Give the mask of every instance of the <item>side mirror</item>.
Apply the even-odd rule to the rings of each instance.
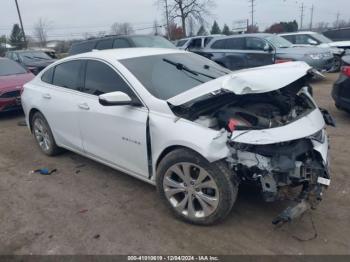
[[[125,93],[118,91],[117,92],[113,92],[100,95],[99,98],[99,103],[104,106],[117,106],[128,105],[132,105],[134,104],[131,98]]]

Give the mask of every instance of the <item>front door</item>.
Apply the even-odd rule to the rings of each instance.
[[[85,85],[83,91],[85,93],[81,97],[79,102],[80,107],[79,122],[84,149],[87,154],[116,166],[126,171],[130,171],[140,176],[148,177],[148,172],[146,128],[148,113],[148,109],[141,106],[139,107],[127,105],[121,106],[102,106],[99,102],[98,96],[105,93],[120,91],[127,94],[131,97],[135,97],[135,94],[119,74],[110,66],[100,61],[94,60],[88,60],[86,63]]]
[[[247,62],[250,68],[251,67],[256,67],[273,64],[274,62],[274,52],[273,50],[265,40],[259,38],[253,37],[246,37],[246,44],[245,46]]]

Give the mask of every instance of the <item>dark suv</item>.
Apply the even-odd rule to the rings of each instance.
[[[122,36],[108,36],[106,37],[93,39],[76,43],[72,45],[69,51],[69,55],[74,55],[82,53],[89,52],[95,49],[98,50],[110,49],[119,48],[147,47],[166,48],[172,48],[170,49],[176,48],[171,42],[160,36],[144,35],[124,35]]]
[[[303,61],[307,63],[311,66],[321,71],[328,71],[332,69],[334,64],[334,57],[329,49],[313,47],[293,47],[292,43],[281,37],[273,34],[258,33],[256,34],[249,34],[214,38],[207,46],[198,53],[232,70],[262,66],[277,63],[292,61]]]

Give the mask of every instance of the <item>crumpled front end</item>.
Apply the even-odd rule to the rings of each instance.
[[[317,204],[321,201],[324,189],[328,187],[330,183],[328,152],[329,147],[327,134],[324,128],[325,123],[322,115],[319,109],[315,109],[315,111],[306,117],[308,124],[306,128],[303,118],[289,125],[267,130],[257,130],[244,132],[239,135],[233,133],[229,143],[231,154],[227,160],[232,168],[239,177],[242,182],[254,183],[260,187],[264,200],[270,202],[280,200],[294,200],[294,204],[285,210],[273,220],[274,224],[289,221],[299,216],[309,208],[315,208]],[[299,194],[296,195],[294,188],[300,188]],[[300,137],[304,131],[305,137]],[[284,137],[290,137],[287,142]],[[310,136],[309,132],[313,132]]]

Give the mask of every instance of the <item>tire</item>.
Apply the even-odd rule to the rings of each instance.
[[[62,152],[62,149],[58,147],[53,136],[51,129],[48,123],[42,113],[38,112],[36,112],[33,117],[32,120],[31,124],[32,128],[32,132],[37,144],[43,153],[49,156],[54,156]]]
[[[341,68],[342,61],[341,56],[337,55],[335,55],[334,58],[334,70],[333,68],[332,72],[339,72]]]
[[[190,150],[184,149],[177,149],[165,156],[158,166],[156,179],[157,185],[157,189],[163,202],[169,207],[175,216],[189,223],[201,225],[210,225],[218,222],[224,219],[230,212],[237,197],[239,183],[233,171],[230,171],[227,165],[224,161],[219,161],[214,163],[210,163],[204,158],[198,154]]]

